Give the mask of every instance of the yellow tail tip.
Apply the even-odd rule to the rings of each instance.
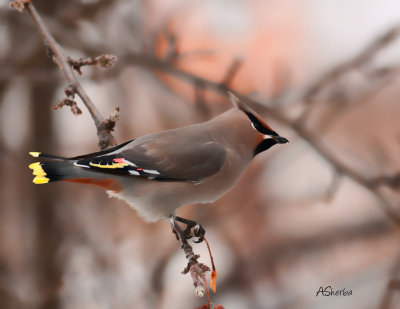
[[[36,162],[29,165],[29,168],[33,170],[33,175],[37,176],[33,179],[33,183],[38,184],[43,184],[48,183],[50,179],[44,176],[46,176],[47,175],[43,169],[40,163],[41,162]]]
[[[29,165],[29,168],[33,170],[33,175],[41,177],[47,175],[43,169],[40,163],[41,162],[36,162]]]
[[[33,179],[33,183],[38,184],[44,184],[49,182],[49,178],[48,178],[41,176],[37,176]]]
[[[40,157],[38,156],[42,153],[38,152],[29,152],[30,155],[34,157]]]
[[[31,163],[29,166],[29,168],[34,170],[35,169],[39,166],[40,166],[40,162],[34,162],[36,163]]]

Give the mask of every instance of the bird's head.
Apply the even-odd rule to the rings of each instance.
[[[229,92],[229,96],[231,101],[233,105],[241,111],[247,116],[249,120],[249,124],[256,133],[258,138],[254,149],[254,156],[268,149],[276,144],[282,144],[290,142],[285,138],[281,136],[273,130],[267,124],[258,114],[243,102],[234,94],[231,92]]]

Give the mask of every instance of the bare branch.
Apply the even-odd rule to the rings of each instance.
[[[30,3],[30,0],[17,0],[10,3],[10,7],[15,9],[21,13],[23,13],[26,5]]]
[[[306,106],[298,121],[304,123],[310,115],[313,106],[316,101],[314,98],[326,88],[338,80],[347,73],[353,70],[359,70],[366,66],[377,54],[397,39],[400,35],[400,23],[399,25],[394,26],[379,36],[363,49],[353,58],[338,65],[317,79],[315,83],[311,85],[300,100],[306,104]],[[334,93],[333,96],[335,96],[339,93]],[[339,95],[343,94],[341,91]]]
[[[400,281],[398,280],[391,280],[388,284],[384,295],[383,300],[380,306],[380,309],[389,309],[392,302],[392,300],[394,297],[395,292],[399,292],[400,288]]]
[[[388,309],[393,308],[395,307],[393,301],[395,294],[398,294],[400,290],[399,270],[400,270],[400,260],[398,256],[397,259],[390,272],[392,274],[392,278],[388,283],[379,308],[382,309]]]
[[[195,107],[202,120],[207,120],[209,117],[209,112],[204,96],[204,87],[201,85],[194,85],[194,97]]]
[[[312,102],[313,98],[327,85],[337,78],[342,75],[346,72],[364,66],[368,62],[378,53],[384,48],[390,44],[397,39],[400,34],[400,25],[396,25],[375,39],[371,43],[352,59],[349,60],[334,68],[318,79],[318,81],[310,87],[304,96],[304,101],[308,102]]]
[[[90,113],[97,129],[97,133],[99,140],[99,147],[102,149],[112,146],[116,144],[115,138],[113,136],[109,127],[107,126],[108,122],[100,113],[87,94],[77,79],[69,63],[69,59],[65,54],[62,48],[53,37],[36,10],[32,2],[25,0],[20,0],[12,3],[13,7],[16,7],[23,10],[25,8],[37,25],[47,48],[54,62],[59,66],[68,82],[69,87],[80,97]],[[70,105],[72,109],[78,112],[76,108],[76,102],[67,97],[67,99],[59,105]]]
[[[222,82],[222,84],[228,87],[230,86],[233,80],[240,68],[243,62],[242,59],[238,58],[235,58],[232,62],[228,69]]]
[[[70,106],[71,112],[76,116],[77,116],[83,113],[82,112],[81,110],[77,105],[77,104],[74,100],[70,99],[68,98],[69,97],[62,99],[59,101],[57,103],[53,108],[55,110],[60,109],[65,106]]]
[[[365,188],[371,191],[377,199],[381,203],[382,209],[389,219],[400,225],[400,215],[398,211],[394,210],[388,202],[376,188],[376,187],[371,184],[371,180],[356,170],[348,166],[344,163],[330,151],[326,145],[313,133],[297,123],[286,119],[285,124],[294,129],[297,134],[301,137],[320,155],[329,163],[334,167],[339,174],[346,176],[360,185]]]
[[[198,262],[199,255],[195,255],[192,247],[188,243],[184,234],[184,232],[176,221],[172,219],[171,226],[179,241],[187,259],[188,263],[182,273],[185,274],[190,273],[195,287],[195,291],[197,296],[202,297],[207,293],[208,297],[208,291],[207,282],[205,278],[205,273],[211,269],[207,266]]]
[[[385,186],[389,187],[393,189],[397,189],[400,188],[400,173],[398,173],[391,176],[381,176],[370,180],[370,186],[375,188],[381,186]]]
[[[167,26],[165,28],[164,26],[162,33],[167,42],[167,45],[168,49],[164,57],[165,60],[170,60],[172,61],[180,54],[178,48],[178,39],[174,32],[170,31]]]
[[[108,54],[101,54],[100,56],[94,57],[80,58],[79,60],[75,60],[67,56],[67,60],[71,67],[77,71],[80,75],[82,74],[81,70],[80,70],[82,66],[96,66],[100,68],[109,68],[113,66],[114,62],[118,60],[116,56]]]
[[[57,102],[57,104],[52,108],[55,110],[62,108],[64,106],[70,106],[72,113],[76,116],[82,114],[82,113],[81,109],[77,106],[77,104],[74,99],[76,91],[73,85],[68,85],[65,89],[64,91],[67,97]]]
[[[351,105],[347,103],[339,104],[335,104],[329,111],[326,116],[320,121],[319,130],[325,132],[331,129],[336,122],[340,119],[340,115],[344,115],[343,111],[346,109],[347,112],[352,109],[363,107],[363,103],[374,98],[375,98],[381,94],[382,90],[386,89],[400,75],[400,65],[397,64],[390,67],[380,68],[374,70],[367,75],[376,82],[374,83],[364,90],[364,92],[357,97],[352,101]],[[308,106],[305,113],[301,118],[305,119],[307,117],[306,113],[307,113],[312,109]]]
[[[331,183],[325,193],[323,198],[326,203],[329,203],[334,197],[339,188],[340,183],[341,179],[341,174],[340,174],[335,171],[332,177],[332,179]]]

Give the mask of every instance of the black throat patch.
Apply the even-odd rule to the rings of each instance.
[[[254,157],[258,154],[268,149],[278,143],[273,139],[271,138],[266,138],[268,139],[265,139],[257,145],[256,149],[254,151]]]

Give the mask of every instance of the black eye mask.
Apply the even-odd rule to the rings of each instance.
[[[277,136],[279,136],[276,132],[265,127],[262,124],[254,115],[249,112],[245,112],[248,117],[252,123],[255,129],[259,132],[266,135]]]

